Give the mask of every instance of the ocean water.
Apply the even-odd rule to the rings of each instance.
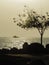
[[[39,42],[40,44],[40,38],[32,38],[28,39],[20,38],[16,38],[4,37],[0,37],[0,49],[4,48],[8,48],[9,49],[15,47],[19,49],[19,48],[23,48],[22,47],[24,43],[24,42],[28,42],[28,44],[29,44],[33,42]],[[43,38],[43,45],[46,46],[46,44],[49,44],[49,38]]]

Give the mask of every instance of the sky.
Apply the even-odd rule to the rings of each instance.
[[[15,19],[18,15],[18,13],[21,13],[23,11],[24,7],[24,5],[28,6],[30,8],[35,10],[36,11],[38,12],[36,13],[44,14],[42,13],[46,14],[44,13],[49,12],[49,0],[0,0],[0,37],[11,37],[15,35],[21,37],[29,38],[34,37],[40,37],[40,35],[38,31],[39,30],[33,29],[29,30],[25,30],[19,27],[13,22],[13,18],[15,17]],[[49,37],[49,29],[45,31],[44,36],[45,37]]]

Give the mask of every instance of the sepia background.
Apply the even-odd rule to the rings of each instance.
[[[15,18],[19,15],[18,14],[22,12],[24,8],[24,4],[25,5],[34,10],[38,13],[40,13],[42,15],[46,13],[47,12],[49,12],[49,0],[0,0],[0,37],[13,37],[15,35],[21,38],[22,40],[22,37],[25,41],[26,37],[28,39],[37,38],[38,37],[39,39],[40,35],[38,31],[38,30],[33,29],[29,30],[26,30],[22,29],[16,25],[13,21],[14,16]],[[45,38],[49,38],[49,29],[45,31],[44,36]],[[1,46],[1,45],[0,44],[0,46]]]

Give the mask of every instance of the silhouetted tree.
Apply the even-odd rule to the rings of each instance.
[[[28,45],[28,43],[26,41],[23,45],[23,49],[27,49]]]
[[[33,54],[39,54],[37,55],[42,54],[44,53],[44,46],[39,43],[31,43],[30,46],[30,53]]]
[[[24,53],[28,53],[29,47],[28,43],[26,42],[24,42],[23,47],[23,51]]]
[[[35,27],[33,28],[36,28],[38,30],[41,36],[41,45],[42,43],[43,38],[42,40],[43,36],[43,35],[46,29],[48,28],[49,24],[49,16],[47,11],[46,15],[40,15],[35,12],[36,11],[30,10],[28,8],[27,9],[25,5],[26,11],[25,10],[23,14],[19,14],[19,20],[17,20],[17,25],[20,26],[20,27],[26,29]],[[13,21],[14,19],[14,24],[16,22],[14,17]]]

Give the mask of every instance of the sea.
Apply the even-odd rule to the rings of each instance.
[[[36,38],[24,39],[23,37],[21,38],[17,38],[5,37],[0,37],[0,49],[4,48],[8,48],[9,49],[15,47],[19,49],[24,47],[23,46],[24,42],[28,42],[28,44],[30,44],[36,42],[40,43],[40,38]],[[45,48],[47,43],[48,45],[49,43],[49,38],[43,38],[43,44]]]

